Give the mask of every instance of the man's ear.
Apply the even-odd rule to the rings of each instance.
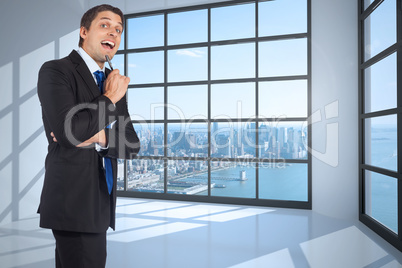
[[[83,38],[85,40],[87,36],[87,30],[83,25],[80,29],[80,34],[81,38]]]

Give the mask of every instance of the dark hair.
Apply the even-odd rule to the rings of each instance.
[[[123,24],[123,30],[124,28],[124,16],[122,12],[119,8],[111,6],[112,5],[102,4],[104,5],[99,5],[94,7],[90,9],[83,15],[81,19],[80,28],[83,27],[88,30],[89,30],[90,27],[92,22],[100,12],[106,11],[110,11],[120,16],[121,20]],[[84,39],[80,36],[79,43],[79,47],[82,47]]]

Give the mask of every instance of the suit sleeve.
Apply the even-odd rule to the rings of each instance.
[[[85,86],[84,81],[78,81],[71,70],[67,66],[56,61],[51,61],[44,64],[39,71],[38,84],[38,94],[43,110],[43,114],[56,138],[59,145],[68,148],[74,148],[82,142],[90,138],[101,130],[106,126],[115,120],[117,113],[116,109],[109,109],[113,105],[109,98],[102,95],[94,99],[90,102],[78,103],[77,95],[81,87]],[[87,91],[87,88],[82,89]]]
[[[106,156],[109,157],[123,159],[131,159],[135,157],[138,153],[140,149],[140,142],[132,124],[131,119],[128,112],[127,105],[127,100],[125,95],[120,101],[116,103],[116,109],[118,112],[117,121],[111,129],[107,128],[105,129],[109,148],[106,153]]]

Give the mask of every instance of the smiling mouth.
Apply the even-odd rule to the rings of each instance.
[[[108,49],[113,49],[115,47],[115,43],[114,43],[110,41],[102,41],[101,43],[103,47],[110,48]]]

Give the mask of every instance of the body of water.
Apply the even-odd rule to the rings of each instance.
[[[365,173],[366,187],[366,213],[393,231],[397,233],[397,227],[398,223],[397,218],[397,202],[398,198],[397,189],[397,179],[374,172],[366,171]],[[376,128],[372,127],[370,137],[365,136],[367,141],[366,146],[365,163],[394,171],[397,171],[397,132],[396,128]]]

